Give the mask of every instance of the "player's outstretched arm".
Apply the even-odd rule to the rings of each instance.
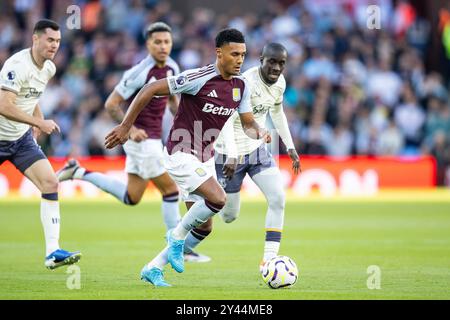
[[[115,127],[105,138],[105,147],[109,149],[113,148],[119,144],[125,143],[129,137],[129,133],[132,126],[140,112],[141,112],[152,98],[156,95],[160,96],[164,95],[166,96],[170,94],[167,79],[164,78],[146,85],[142,88],[133,100],[126,113],[124,118],[119,126]]]
[[[105,103],[105,108],[111,117],[112,118],[118,123],[122,122],[123,119],[125,114],[121,107],[121,106],[125,101],[125,100],[115,89],[108,97]]]
[[[121,123],[123,121],[125,114],[121,106],[125,101],[125,100],[115,89],[108,97],[105,103],[105,108],[109,114],[117,123]],[[133,125],[130,130],[130,137],[133,141],[138,142],[142,141],[148,138],[147,133],[143,130],[138,128]]]
[[[266,143],[270,143],[271,141],[271,136],[269,132],[269,131],[264,128],[261,128],[255,120],[252,112],[244,112],[246,113],[241,113],[239,114],[242,126],[244,131],[246,135],[253,139],[260,140],[258,139],[263,139]]]
[[[37,127],[46,134],[50,134],[54,131],[60,131],[59,126],[52,120],[46,120],[42,118],[35,116],[30,115],[26,113],[20,109],[15,105],[16,97],[16,93],[5,90],[0,90],[0,114],[5,117],[11,120],[31,125],[32,126]]]
[[[292,168],[294,172],[294,174],[297,174],[302,171],[301,167],[300,160],[299,156],[295,148],[290,148],[292,149],[288,149],[288,154],[292,162]]]
[[[292,162],[292,168],[295,174],[301,171],[300,159],[294,145],[292,137],[289,129],[288,122],[281,103],[275,105],[269,110],[272,121],[276,130],[277,130],[286,146],[288,154]]]

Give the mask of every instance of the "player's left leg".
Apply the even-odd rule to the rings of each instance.
[[[278,255],[281,240],[281,236],[284,223],[285,195],[280,174],[278,168],[271,168],[253,176],[253,180],[264,194],[266,198],[268,205],[265,224],[266,231],[264,251],[263,261],[266,261]]]
[[[160,154],[158,159],[149,164],[148,168],[154,168],[150,171],[153,177],[158,174],[156,177],[151,179],[163,196],[162,211],[164,221],[168,230],[176,227],[181,219],[178,202],[179,194],[178,188],[173,180],[165,170],[161,164],[163,160],[162,154]],[[197,242],[197,237],[203,233],[205,238],[209,232],[198,229],[193,229],[188,235],[186,239],[186,243],[184,247],[184,253],[185,261],[194,262],[207,262],[211,260],[208,256],[197,253],[192,250],[195,245],[192,244]],[[164,261],[164,257],[158,260],[158,265],[163,265]],[[155,154],[159,154],[159,152],[154,152]]]
[[[43,226],[46,244],[46,255],[45,266],[50,269],[53,269],[63,265],[73,264],[81,258],[81,252],[70,252],[60,249],[59,243],[60,229],[60,208],[58,200],[58,180],[48,160],[42,159],[35,162],[23,172],[25,176],[31,180],[42,193],[41,208],[41,221]]]
[[[284,223],[285,193],[281,174],[272,157],[268,151],[264,148],[260,147],[255,155],[256,158],[250,160],[254,163],[249,170],[249,174],[252,179],[264,194],[266,198],[268,205],[265,224],[266,231],[263,261],[264,262],[278,255],[281,240],[281,236]]]

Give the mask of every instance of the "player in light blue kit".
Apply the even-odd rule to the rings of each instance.
[[[61,249],[59,245],[60,227],[60,212],[58,198],[58,180],[54,171],[35,139],[41,133],[50,134],[56,131],[60,132],[58,125],[52,120],[45,120],[39,106],[38,102],[48,82],[55,75],[56,67],[52,61],[56,54],[60,45],[61,35],[58,24],[50,20],[39,20],[34,27],[32,47],[21,51],[10,57],[5,63],[0,73],[0,166],[4,161],[9,161],[29,179],[33,182],[42,194],[41,205],[41,220],[44,231],[46,246],[45,266],[50,269],[75,263],[81,258],[81,252],[70,252]]]

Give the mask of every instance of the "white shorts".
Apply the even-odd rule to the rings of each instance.
[[[160,139],[147,139],[138,143],[129,139],[123,146],[126,156],[125,172],[137,175],[144,179],[150,179],[158,177],[166,172],[163,162],[163,146]]]
[[[176,183],[180,190],[182,200],[186,202],[195,202],[203,198],[202,197],[193,193],[197,188],[211,177],[216,178],[214,157],[203,163],[193,155],[179,151],[171,155],[168,154],[166,149],[164,149],[164,164],[165,168],[171,177]]]

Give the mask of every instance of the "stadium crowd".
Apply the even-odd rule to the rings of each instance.
[[[219,30],[229,26],[241,30],[246,36],[248,54],[243,70],[259,64],[259,55],[263,45],[270,41],[281,42],[289,51],[289,60],[285,72],[287,84],[284,100],[285,109],[296,146],[301,154],[344,156],[355,154],[364,155],[411,155],[432,154],[438,161],[438,185],[450,184],[450,109],[447,80],[441,73],[427,70],[424,64],[430,30],[429,22],[420,17],[406,1],[398,1],[394,7],[390,0],[375,1],[383,6],[380,30],[372,30],[367,27],[367,3],[363,1],[298,1],[286,7],[276,1],[269,2],[261,13],[248,12],[231,14],[215,12],[205,8],[196,8],[191,16],[186,18],[166,1],[152,0],[103,0],[99,1],[67,0],[9,0],[0,2],[0,66],[13,53],[30,44],[30,30],[37,19],[44,17],[54,19],[65,27],[67,18],[66,8],[74,3],[81,8],[81,30],[62,28],[62,44],[56,58],[57,73],[42,96],[40,105],[46,117],[54,119],[61,126],[61,134],[40,137],[46,155],[57,156],[117,155],[122,152],[120,148],[106,150],[103,146],[104,136],[116,125],[104,109],[103,103],[118,82],[124,70],[146,57],[143,33],[146,25],[159,20],[167,22],[173,29],[174,44],[172,55],[183,70],[200,66],[213,62],[215,55],[213,37]],[[166,127],[170,125],[171,117],[168,113],[165,118]]]

